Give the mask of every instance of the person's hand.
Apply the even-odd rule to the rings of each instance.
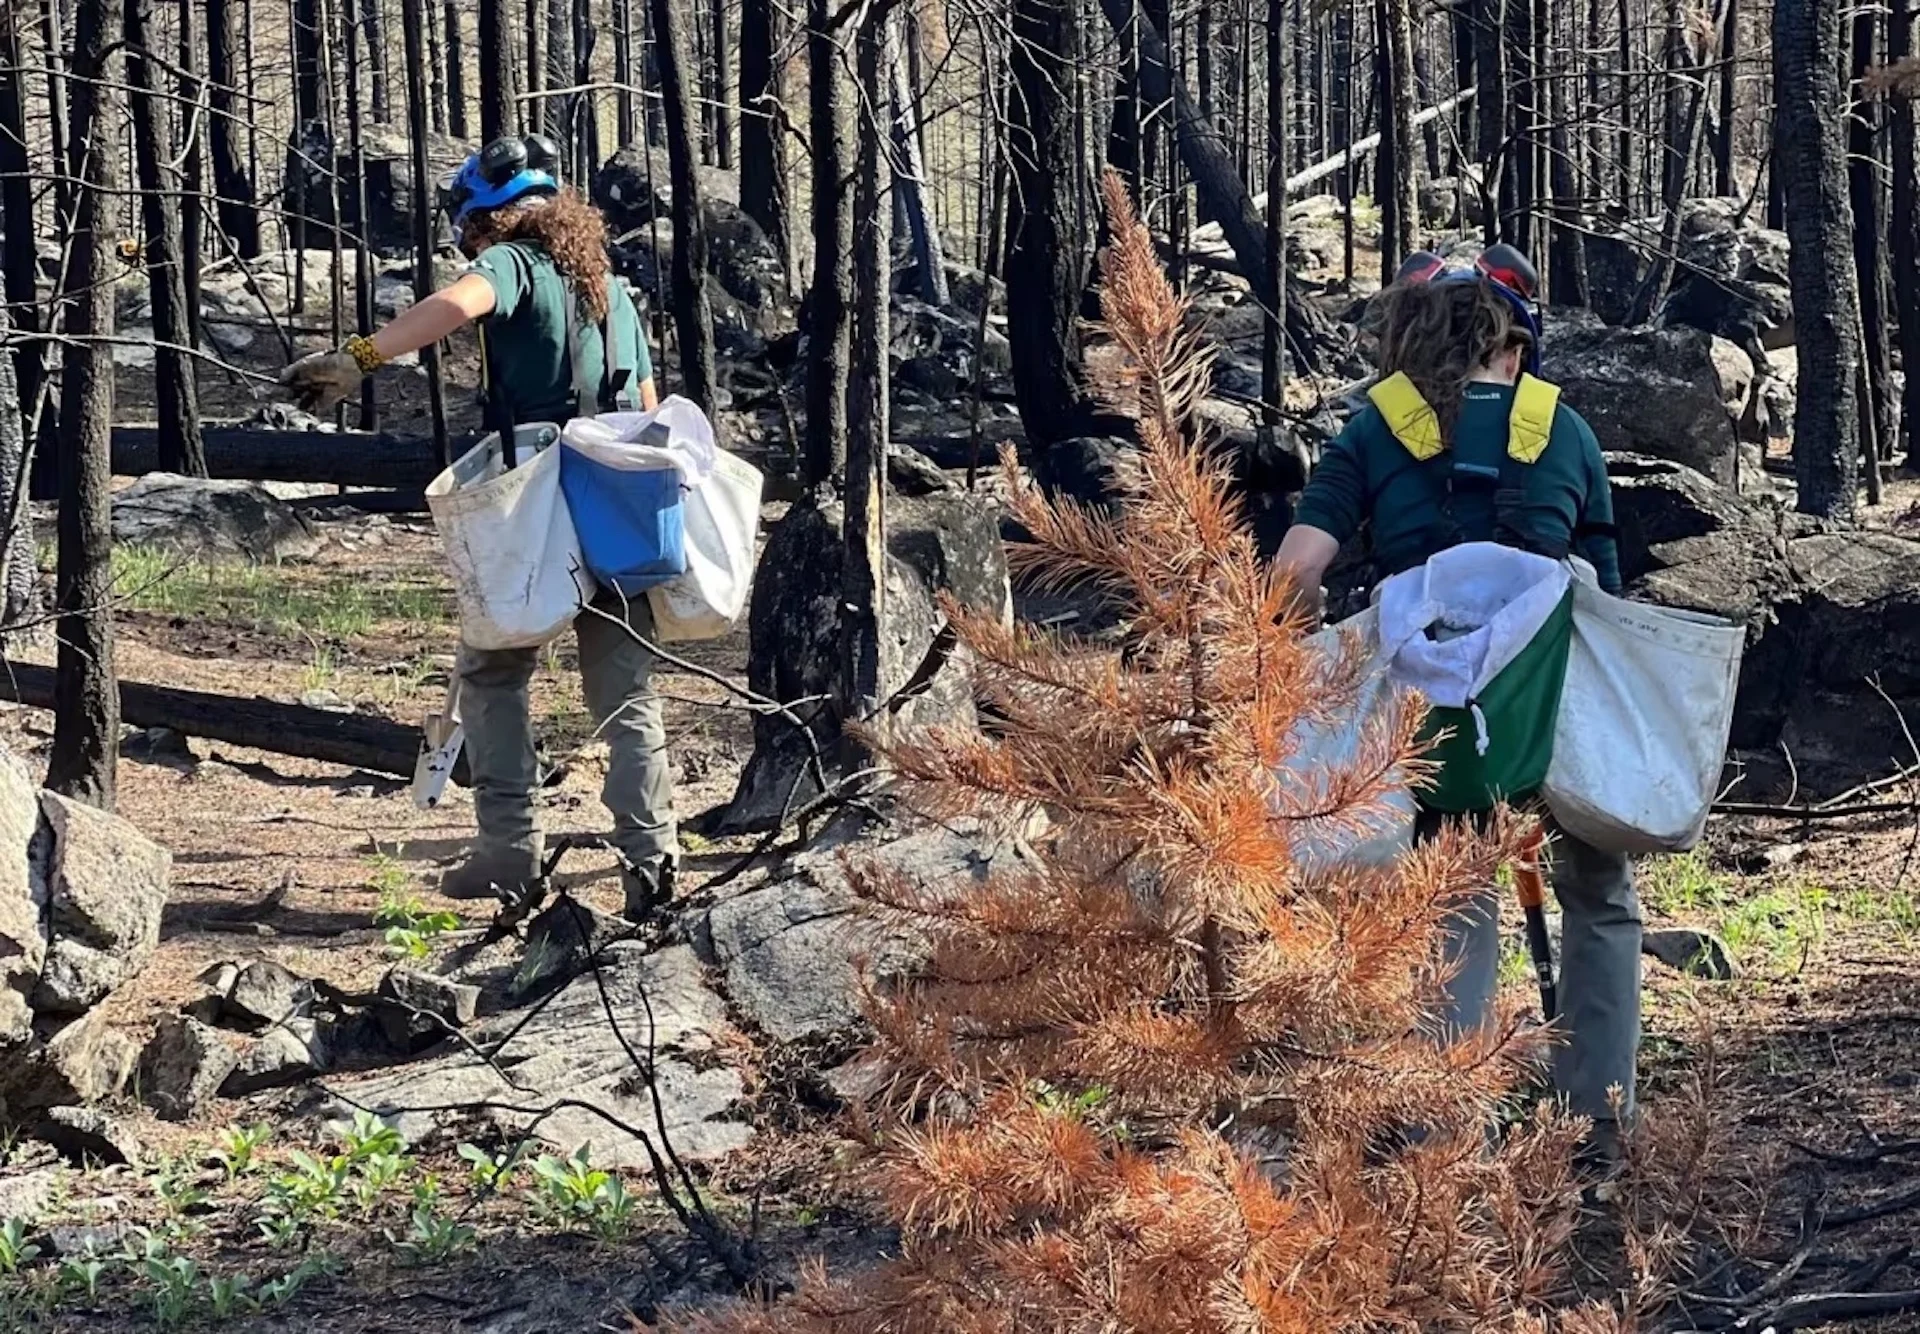
[[[318,414],[324,412],[354,393],[362,383],[364,374],[356,358],[343,348],[309,355],[289,364],[278,378],[303,411]]]

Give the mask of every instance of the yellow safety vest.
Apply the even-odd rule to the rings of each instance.
[[[1373,386],[1368,394],[1394,436],[1417,462],[1425,462],[1441,454],[1447,447],[1441,434],[1437,415],[1405,373],[1396,373]],[[1537,461],[1548,445],[1561,393],[1560,387],[1525,373],[1518,380],[1509,420],[1508,458],[1529,466]]]

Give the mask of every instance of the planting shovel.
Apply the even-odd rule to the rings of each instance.
[[[1551,942],[1545,915],[1546,886],[1542,865],[1544,851],[1545,829],[1538,825],[1524,846],[1522,858],[1513,866],[1513,875],[1518,899],[1524,912],[1527,941],[1539,987],[1545,1021],[1550,1024],[1557,1017],[1557,991]]]

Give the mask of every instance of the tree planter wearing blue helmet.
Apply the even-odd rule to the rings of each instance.
[[[482,345],[484,413],[488,428],[510,441],[515,423],[564,422],[575,416],[625,408],[652,410],[658,403],[650,354],[632,297],[612,273],[602,215],[558,178],[556,146],[538,135],[494,140],[441,184],[441,200],[469,269],[455,283],[415,304],[379,331],[290,364],[281,380],[307,411],[323,411],[356,391],[364,375],[474,323]],[[669,898],[678,855],[661,702],[651,689],[652,654],[621,626],[652,638],[648,600],[639,597],[583,614],[575,624],[586,700],[611,749],[603,799],[615,820],[614,842],[623,856],[629,917],[646,916]],[[538,777],[527,692],[538,650],[482,651],[463,646],[460,656],[460,699],[480,837],[468,860],[445,876],[441,891],[459,899],[522,895],[538,881],[543,845],[534,801]],[[598,402],[583,402],[576,385],[599,386]]]

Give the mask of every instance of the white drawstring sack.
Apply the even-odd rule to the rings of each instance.
[[[1382,647],[1396,685],[1420,691],[1431,706],[1426,732],[1437,771],[1421,796],[1426,806],[1455,813],[1475,812],[1532,794],[1542,782],[1549,767],[1573,617],[1567,564],[1491,542],[1459,544],[1436,554],[1422,566],[1386,580],[1379,592]]]
[[[1386,579],[1379,590],[1380,637],[1396,683],[1419,691],[1435,707],[1470,709],[1477,695],[1525,649],[1564,599],[1572,578],[1566,564],[1496,543],[1463,543],[1439,552],[1423,565]]]

